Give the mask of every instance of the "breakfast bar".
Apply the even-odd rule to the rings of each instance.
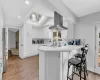
[[[67,66],[68,62],[68,59],[72,57],[73,57],[73,56],[77,51],[81,51],[79,50],[83,47],[81,46],[72,45],[62,46],[61,47],[46,45],[48,46],[42,46],[38,48],[39,58],[39,80],[67,80],[67,68],[68,64]],[[69,73],[71,74],[71,68]]]

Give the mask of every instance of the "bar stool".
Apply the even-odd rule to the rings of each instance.
[[[75,58],[81,59],[82,58],[82,54],[78,53],[76,55],[75,53]],[[85,57],[84,64],[86,68],[86,73],[88,77],[87,65],[87,61]],[[86,44],[85,47],[85,52],[84,52],[87,56],[88,48],[88,44]]]
[[[84,62],[85,58],[85,47],[81,49],[82,53],[82,55],[81,59],[76,58],[72,58],[68,60],[68,66],[67,79],[67,80],[71,79],[69,80],[73,80],[73,78],[74,74],[75,74],[80,77],[80,80],[83,78],[85,80],[86,80],[86,68],[84,64],[85,60]],[[69,76],[69,69],[72,64],[73,69],[72,72],[73,73]],[[84,77],[81,76],[82,70],[84,73]],[[75,68],[78,72],[79,70],[79,74],[78,75],[75,71]],[[71,77],[72,75],[72,78],[69,77]],[[73,72],[73,70],[74,70],[74,71]]]

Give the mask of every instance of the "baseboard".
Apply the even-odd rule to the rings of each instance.
[[[95,68],[87,67],[88,71],[95,72],[94,69]]]
[[[35,56],[39,54],[33,54],[29,53],[31,54],[26,54],[25,53],[24,58]]]

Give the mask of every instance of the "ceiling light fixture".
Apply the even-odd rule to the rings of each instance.
[[[25,0],[25,3],[29,5],[29,1],[27,0]]]

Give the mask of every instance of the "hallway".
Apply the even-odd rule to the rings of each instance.
[[[10,56],[7,64],[7,72],[3,74],[3,80],[39,80],[39,56],[37,56],[26,58],[22,60],[17,56],[12,56],[11,58]]]

